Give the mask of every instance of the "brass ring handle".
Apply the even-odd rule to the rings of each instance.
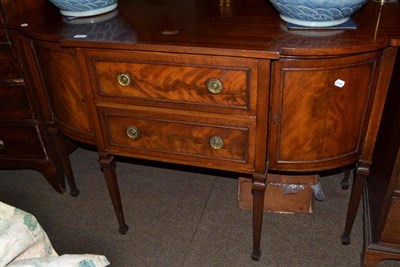
[[[129,128],[128,126],[126,133],[129,138],[134,139],[138,139],[140,136],[140,131],[137,127],[131,126]]]
[[[4,149],[5,145],[4,141],[0,140],[0,150]]]
[[[218,94],[222,92],[223,88],[223,83],[218,79],[209,79],[207,82],[207,88],[210,93],[214,94]]]
[[[222,137],[218,136],[212,136],[211,138],[210,136],[209,143],[212,148],[217,150],[222,148],[224,146],[224,142]]]
[[[122,86],[126,86],[130,85],[131,81],[131,78],[129,74],[127,73],[122,73],[118,75],[118,83]]]

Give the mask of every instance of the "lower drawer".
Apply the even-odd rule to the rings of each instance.
[[[392,200],[389,211],[384,228],[382,233],[381,240],[381,241],[385,243],[396,244],[400,244],[400,199],[398,198],[392,198]]]
[[[28,119],[32,118],[32,111],[26,95],[25,86],[8,86],[0,84],[0,120],[19,120]]]
[[[0,159],[45,159],[45,154],[40,141],[36,128],[33,126],[0,126]]]
[[[173,114],[164,114],[148,112],[107,111],[103,110],[100,116],[106,142],[106,149],[114,154],[121,154],[131,156],[163,160],[180,163],[184,162],[193,165],[208,166],[213,165],[217,166],[231,165],[237,169],[252,169],[254,159],[254,134],[253,123],[232,121],[225,119],[210,119],[206,117],[180,116]]]
[[[21,75],[20,67],[12,49],[11,44],[10,46],[0,49],[0,60],[1,64],[0,73],[0,78],[3,79],[11,79],[20,78],[22,74]]]

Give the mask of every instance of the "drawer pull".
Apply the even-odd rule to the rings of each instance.
[[[130,85],[131,81],[131,78],[129,74],[127,73],[122,73],[118,75],[118,81],[121,86],[126,86]]]
[[[4,141],[0,140],[0,150],[4,149],[5,145]]]
[[[222,92],[223,88],[223,83],[218,79],[211,79],[207,81],[207,88],[210,93],[214,94],[218,94]]]
[[[222,138],[219,136],[212,136],[211,138],[210,136],[209,143],[212,148],[217,150],[222,148],[224,146],[224,142]]]
[[[138,128],[133,126],[129,126],[131,127],[128,127],[126,132],[128,137],[132,139],[138,139],[140,136],[140,132]]]

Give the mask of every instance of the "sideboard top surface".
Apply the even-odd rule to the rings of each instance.
[[[96,18],[103,21],[92,23],[84,23],[78,19],[67,22],[53,5],[46,1],[36,2],[33,8],[25,8],[25,12],[8,19],[9,25],[17,27],[31,37],[48,41],[56,41],[65,46],[98,47],[160,51],[171,51],[191,53],[238,55],[253,57],[276,58],[280,55],[337,55],[369,51],[389,46],[400,46],[400,2],[381,4],[371,0],[352,17],[358,29],[318,29],[294,30],[288,29],[287,24],[281,20],[278,13],[268,0],[119,0],[118,10],[113,13],[106,14]],[[5,1],[8,9],[21,10],[23,3],[31,0]],[[81,39],[76,36],[87,36]],[[25,23],[29,26],[21,27]]]

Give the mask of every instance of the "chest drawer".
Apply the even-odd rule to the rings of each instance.
[[[0,120],[19,120],[28,119],[32,118],[32,113],[30,105],[27,98],[24,86],[2,85],[1,80],[0,83]]]
[[[11,46],[7,44],[0,49],[0,60],[1,64],[0,73],[0,80],[5,79],[9,79],[20,78],[21,76],[20,68],[18,64],[18,62],[14,54],[14,52]]]
[[[45,154],[42,148],[41,144],[36,128],[33,126],[0,126],[0,158],[15,159],[45,159]]]
[[[124,103],[209,111],[223,113],[232,113],[232,109],[237,113],[254,113],[255,107],[257,79],[257,60],[222,57],[208,57],[188,55],[179,55],[156,53],[134,52],[106,53],[87,51],[96,100]]]
[[[131,111],[102,108],[100,112],[100,118],[106,141],[105,148],[115,154],[121,154],[129,156],[137,156],[179,163],[185,162],[191,165],[210,166],[216,166],[216,168],[225,168],[222,166],[237,165],[237,169],[252,169],[254,159],[254,124],[244,122],[232,122],[226,119],[219,119],[213,118],[212,122],[209,118],[179,115],[179,119],[174,113],[155,113],[151,111]]]

